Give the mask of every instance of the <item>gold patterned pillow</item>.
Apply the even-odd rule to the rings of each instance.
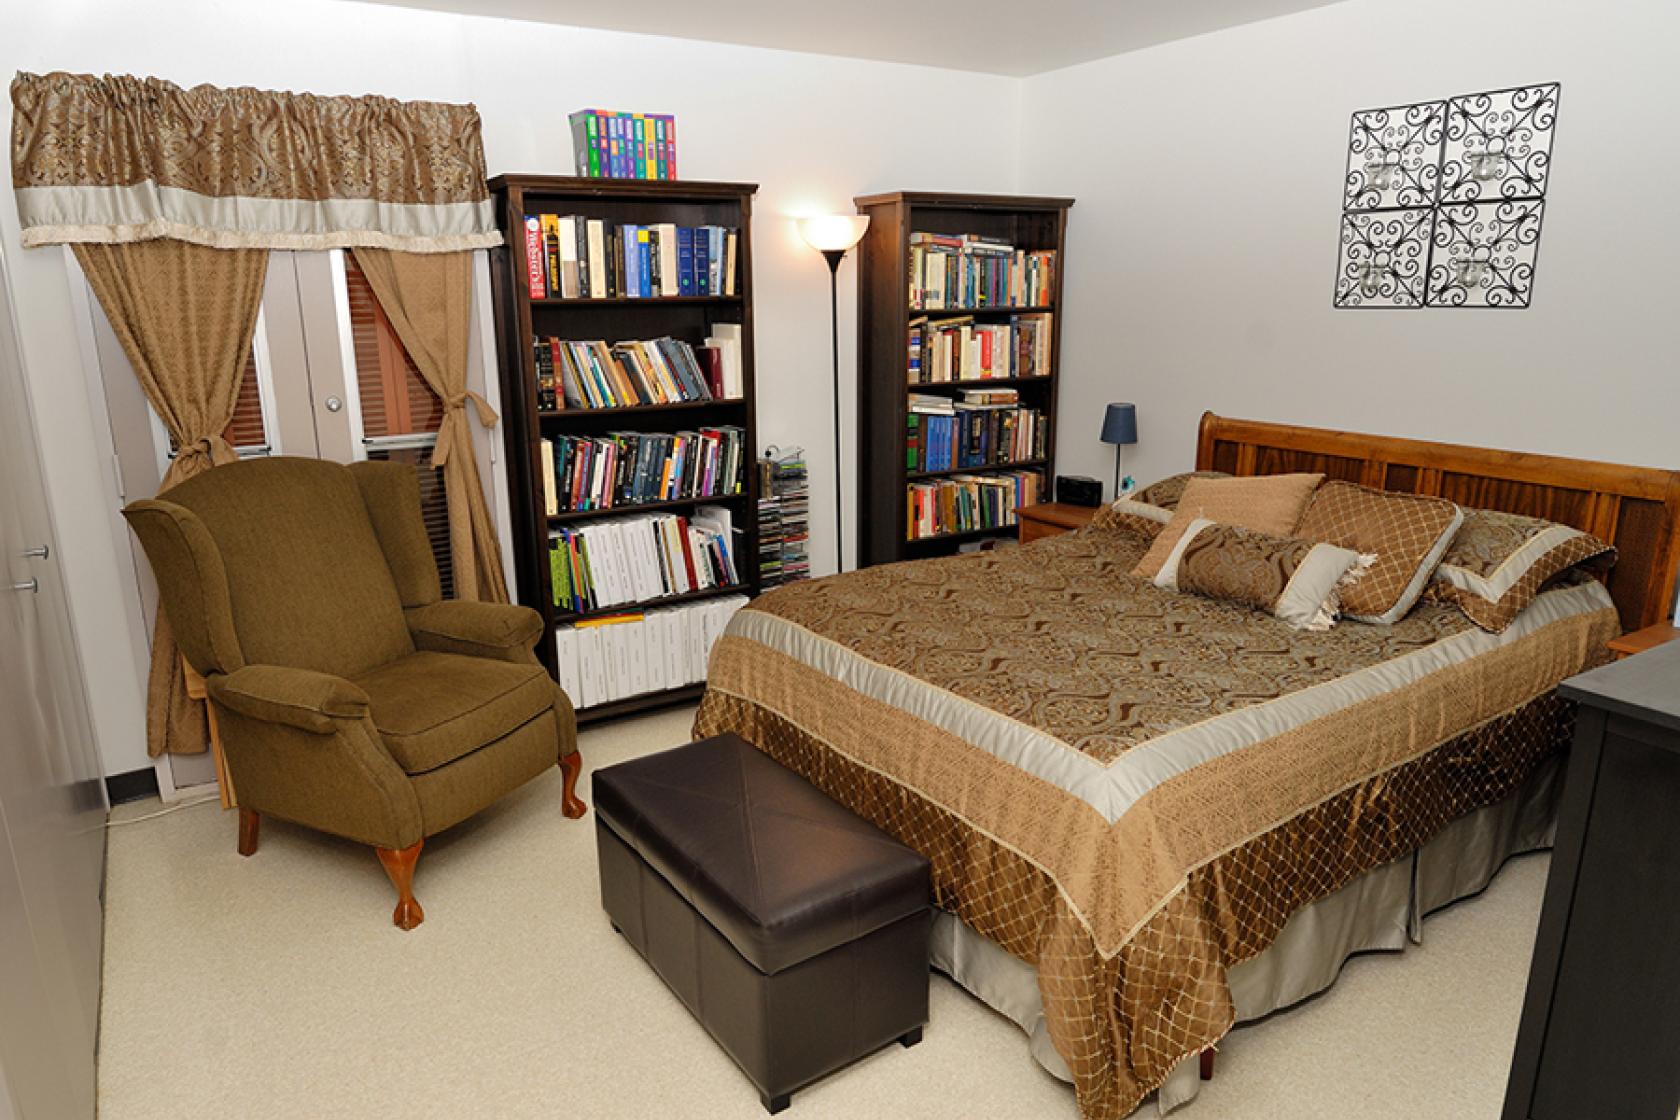
[[[1171,518],[1156,537],[1132,574],[1153,579],[1191,521],[1202,518],[1282,536],[1292,535],[1301,514],[1324,476],[1318,473],[1287,474],[1228,478],[1192,478],[1187,482]]]
[[[1187,483],[1194,478],[1220,478],[1231,477],[1222,472],[1201,472],[1197,471],[1173,475],[1135,491],[1100,508],[1092,519],[1092,527],[1125,529],[1153,539],[1170,519]]]
[[[1153,581],[1158,586],[1266,611],[1295,629],[1326,630],[1334,624],[1344,591],[1363,578],[1376,558],[1330,544],[1273,535],[1198,518],[1190,523]]]
[[[1171,511],[1175,509],[1186,487],[1191,480],[1201,478],[1230,478],[1228,473],[1215,471],[1196,471],[1172,475],[1140,489],[1131,494],[1129,499]]]
[[[1607,566],[1615,562],[1616,550],[1589,533],[1541,519],[1497,511],[1466,509],[1464,523],[1446,552],[1427,590],[1430,600],[1457,605],[1472,622],[1490,632],[1499,633],[1552,581],[1569,570],[1588,563]]]
[[[1416,603],[1465,517],[1461,509],[1448,500],[1421,495],[1382,491],[1335,480],[1318,488],[1295,530],[1303,538],[1330,543],[1377,557],[1368,575],[1343,595],[1342,612],[1358,621],[1385,624],[1400,620]]]

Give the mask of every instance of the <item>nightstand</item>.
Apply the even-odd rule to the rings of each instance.
[[[1087,507],[1061,503],[1042,503],[1018,508],[1019,540],[1023,544],[1083,528],[1088,525],[1100,507]]]
[[[1651,625],[1637,631],[1624,634],[1608,643],[1609,648],[1619,660],[1657,647],[1680,637],[1680,629],[1668,622]]]

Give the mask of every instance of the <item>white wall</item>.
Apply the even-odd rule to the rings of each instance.
[[[797,238],[790,216],[850,209],[855,194],[900,188],[1006,192],[1015,189],[1018,82],[1008,78],[322,0],[275,3],[190,0],[56,0],[52,3],[8,4],[0,20],[0,75],[25,70],[129,73],[197,83],[475,102],[482,112],[488,170],[569,174],[573,170],[566,113],[595,105],[676,113],[683,177],[759,182],[754,230],[760,427],[763,442],[806,447],[812,466],[813,567],[822,572],[834,567],[827,269]],[[60,250],[19,250],[15,208],[0,203],[0,233],[13,260],[26,365],[32,382],[48,475],[107,773],[143,767],[143,682],[135,678],[121,606],[123,588],[104,509],[110,449],[97,443],[79,368]],[[854,360],[851,264],[842,273],[842,368]],[[970,142],[956,122],[969,113],[984,125],[983,144]],[[10,101],[0,111],[0,135],[10,135]],[[849,448],[854,401],[842,405]]]
[[[1672,128],[1680,5],[1664,0],[1352,0],[1318,9],[1034,77],[1023,82],[1022,191],[1074,195],[1066,283],[1059,465],[1109,480],[1113,449],[1097,441],[1103,403],[1130,399],[1138,404],[1140,441],[1126,461],[1141,482],[1190,466],[1201,411],[1670,467],[1680,466],[1673,430],[1680,408],[1674,268],[1680,245],[1680,158]],[[1335,311],[1331,304],[1346,139],[1351,111],[1554,79],[1563,85],[1533,303],[1528,310]]]

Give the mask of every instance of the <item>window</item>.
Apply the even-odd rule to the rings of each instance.
[[[441,473],[431,466],[431,455],[443,414],[442,402],[426,383],[401,342],[352,253],[345,251],[342,255],[353,349],[362,444],[368,459],[412,463],[419,471],[422,513],[446,598],[453,592],[446,499]]]

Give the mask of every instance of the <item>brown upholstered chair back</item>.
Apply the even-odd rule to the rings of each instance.
[[[437,599],[437,573],[426,542],[412,468],[393,464],[359,464],[354,468],[315,459],[275,456],[221,466],[171,489],[158,500],[133,504],[127,514],[154,561],[164,602],[184,653],[200,672],[238,668],[228,661],[304,668],[350,678],[415,651],[402,608]],[[225,597],[215,588],[217,560],[225,579]],[[226,650],[228,629],[238,645],[236,654]],[[200,619],[177,617],[196,612],[208,616]],[[370,497],[380,508],[370,512]]]

